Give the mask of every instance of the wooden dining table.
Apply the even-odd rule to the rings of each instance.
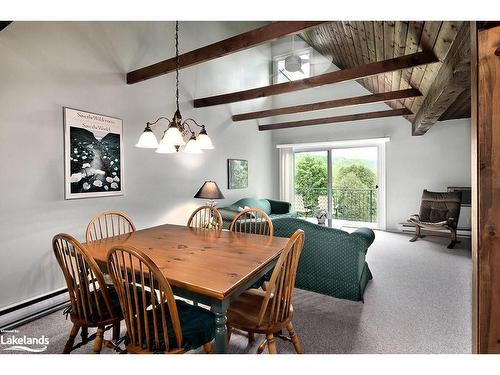
[[[110,248],[116,245],[128,245],[138,248],[153,260],[170,284],[175,295],[209,306],[216,318],[215,353],[225,353],[227,349],[226,313],[230,303],[273,268],[288,240],[284,238],[226,231],[206,230],[176,225],[166,224],[126,234],[86,243],[87,248],[91,255],[101,267],[106,268],[107,254]]]

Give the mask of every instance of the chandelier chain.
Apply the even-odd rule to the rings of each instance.
[[[176,59],[176,102],[177,110],[179,110],[179,40],[178,36],[179,32],[179,23],[180,22],[176,21],[175,38]]]

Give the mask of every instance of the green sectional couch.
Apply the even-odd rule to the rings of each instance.
[[[363,294],[368,281],[373,278],[365,259],[367,251],[375,238],[374,232],[367,228],[360,228],[351,233],[340,230],[318,225],[301,219],[291,218],[277,218],[273,223],[275,236],[289,237],[298,229],[302,229],[305,233],[304,247],[300,257],[295,286],[299,288],[343,299],[358,301],[363,301]]]
[[[225,229],[228,229],[232,220],[239,212],[238,207],[244,208],[245,206],[253,208],[261,208],[273,221],[278,218],[288,217],[293,218],[297,217],[297,213],[291,210],[291,204],[288,202],[269,199],[243,198],[228,206],[219,208],[219,210],[222,216]]]

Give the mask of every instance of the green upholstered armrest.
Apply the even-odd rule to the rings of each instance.
[[[364,248],[368,249],[368,248],[373,242],[375,238],[375,235],[372,229],[366,228],[362,227],[364,228],[359,228],[357,229],[353,232],[351,234],[352,237],[362,242]]]
[[[274,200],[268,199],[269,202],[271,206],[271,213],[274,214],[285,214],[290,212],[291,207],[291,203],[284,201]]]

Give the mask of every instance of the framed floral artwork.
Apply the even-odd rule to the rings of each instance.
[[[90,112],[64,107],[63,111],[65,162],[65,199],[71,199],[110,196],[123,195],[123,125],[121,119]]]

